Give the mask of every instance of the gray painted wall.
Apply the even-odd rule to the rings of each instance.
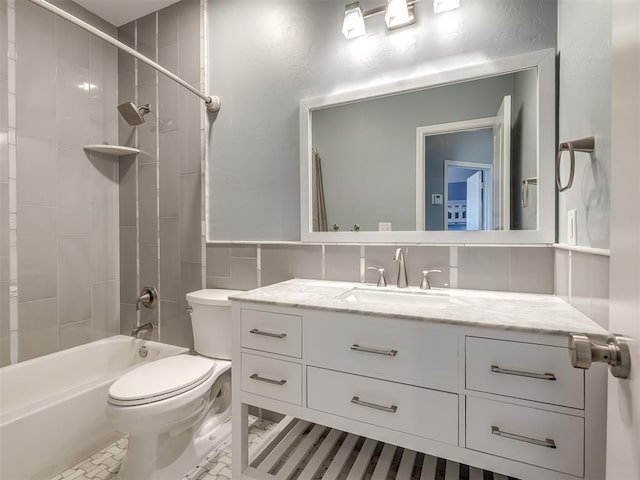
[[[298,102],[304,98],[463,65],[556,46],[556,2],[543,0],[535,1],[489,0],[464,3],[459,10],[435,16],[429,1],[417,4],[417,24],[411,27],[391,32],[386,30],[381,16],[367,21],[368,36],[347,42],[340,32],[345,2],[329,1],[236,0],[210,0],[209,9],[210,32],[209,47],[211,63],[210,91],[222,97],[223,106],[212,127],[210,143],[210,235],[212,239],[247,240],[299,240],[299,165]],[[367,1],[363,3],[365,9],[371,7]]]
[[[596,0],[585,2],[577,2],[570,0],[560,0],[558,7],[558,46],[560,58],[559,71],[559,141],[562,142],[595,135],[595,153],[592,158],[587,154],[577,154],[575,181],[571,189],[559,194],[558,212],[559,240],[563,244],[567,239],[567,211],[577,209],[578,245],[600,248],[609,248],[610,203],[611,123],[611,83],[612,61],[611,38],[611,2],[607,0]]]
[[[317,110],[312,113],[312,143],[321,153],[328,225],[336,223],[348,231],[354,223],[359,224],[362,230],[378,230],[378,222],[392,222],[392,230],[415,230],[416,216],[416,127],[495,116],[504,96],[512,94],[513,74],[480,80]],[[442,158],[438,169],[428,167],[430,182],[442,185]],[[440,226],[442,223],[442,211],[440,206]]]

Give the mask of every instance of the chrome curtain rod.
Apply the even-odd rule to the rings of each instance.
[[[219,97],[206,95],[183,80],[179,77],[134,49],[115,39],[109,35],[70,14],[64,10],[53,5],[44,0],[29,0],[33,3],[51,12],[96,36],[104,40],[110,44],[127,53],[171,79],[202,99],[205,103],[208,111],[213,112],[219,111],[221,103]]]

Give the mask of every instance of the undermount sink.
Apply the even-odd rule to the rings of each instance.
[[[400,306],[404,305],[421,306],[436,308],[444,308],[448,305],[450,298],[446,293],[430,291],[423,291],[392,289],[386,289],[382,288],[378,289],[356,287],[339,295],[338,298],[352,304],[362,304],[395,305]]]

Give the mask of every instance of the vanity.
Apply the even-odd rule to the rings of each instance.
[[[605,339],[609,333],[555,296],[448,289],[420,290],[416,288],[377,287],[358,283],[295,279],[232,296],[234,322],[233,343],[233,461],[234,479],[311,478],[294,472],[305,465],[302,456],[286,473],[275,464],[262,469],[258,464],[270,456],[268,451],[247,448],[247,414],[249,406],[267,409],[316,425],[302,442],[320,441],[319,425],[350,434],[342,442],[355,435],[386,443],[378,455],[390,462],[389,445],[425,455],[423,465],[433,456],[470,467],[470,478],[482,469],[522,479],[604,479],[606,387],[606,368],[574,369],[569,360],[568,339],[570,333],[584,334],[595,339]],[[280,432],[277,440],[292,438],[295,426]],[[324,449],[336,453],[337,439]],[[374,449],[365,442],[359,450]]]

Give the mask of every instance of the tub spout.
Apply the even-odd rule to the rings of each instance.
[[[138,338],[138,336],[141,332],[148,331],[152,331],[154,327],[152,323],[150,322],[149,322],[142,325],[136,327],[132,330],[131,334],[133,337]]]

